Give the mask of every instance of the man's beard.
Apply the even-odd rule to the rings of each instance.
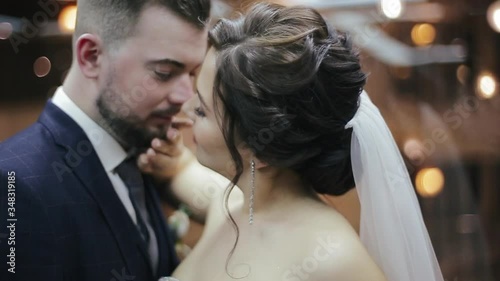
[[[153,131],[148,129],[144,121],[132,113],[131,107],[124,100],[120,94],[112,90],[109,84],[106,88],[102,90],[97,99],[96,104],[102,119],[100,125],[116,139],[129,153],[138,154],[144,152],[150,146],[151,142],[154,138],[159,138],[164,139],[166,136],[166,132],[167,128],[163,127],[159,127]]]

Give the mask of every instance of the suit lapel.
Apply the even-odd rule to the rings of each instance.
[[[84,132],[71,118],[50,102],[49,101],[39,120],[40,123],[44,124],[53,135],[56,142],[65,149],[65,159],[67,167],[70,170],[76,175],[97,203],[102,211],[103,215],[111,230],[121,251],[122,256],[131,275],[136,276],[141,276],[135,265],[142,263],[137,254],[137,247],[144,254],[149,263],[147,251],[133,222],[115,191],[110,181],[108,176],[88,138]],[[135,245],[131,245],[130,241],[135,241]]]

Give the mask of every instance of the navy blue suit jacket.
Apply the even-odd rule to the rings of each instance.
[[[29,128],[0,144],[0,280],[84,281],[155,281],[161,276],[169,276],[178,263],[174,249],[174,243],[162,214],[157,194],[148,178],[146,186],[147,202],[159,244],[159,272],[152,272],[146,247],[129,215],[115,191],[89,140],[81,128],[67,115],[52,103],[48,102],[38,121]],[[14,266],[15,274],[7,271]]]

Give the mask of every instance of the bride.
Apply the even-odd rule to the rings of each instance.
[[[221,20],[210,32],[210,47],[197,81],[198,94],[187,105],[188,113],[194,122],[193,131],[198,162],[230,180],[229,185],[212,194],[203,235],[193,250],[175,271],[173,277],[183,281],[208,280],[351,280],[430,281],[443,279],[430,242],[411,183],[396,145],[381,115],[363,90],[366,77],[362,72],[357,54],[353,50],[347,36],[329,27],[319,13],[312,9],[303,7],[284,7],[273,4],[257,4],[244,16],[235,20]],[[193,200],[200,190],[211,186],[212,175],[190,158],[188,150],[178,143],[155,140],[154,151],[140,157],[139,163],[145,171],[158,174],[162,165],[178,158],[182,172],[172,180],[175,191],[194,208],[203,208]],[[322,202],[317,194],[342,195],[356,186],[361,204],[361,227],[359,236],[342,215]]]

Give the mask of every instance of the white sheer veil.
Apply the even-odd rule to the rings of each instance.
[[[360,235],[363,243],[372,257],[385,274],[389,281],[442,281],[443,277],[422,217],[421,211],[412,184],[401,155],[391,133],[378,109],[371,101],[366,92],[363,91],[360,97],[360,104],[357,112],[352,120],[345,127],[353,129],[351,144],[351,159],[355,182],[360,201],[361,209]]]

